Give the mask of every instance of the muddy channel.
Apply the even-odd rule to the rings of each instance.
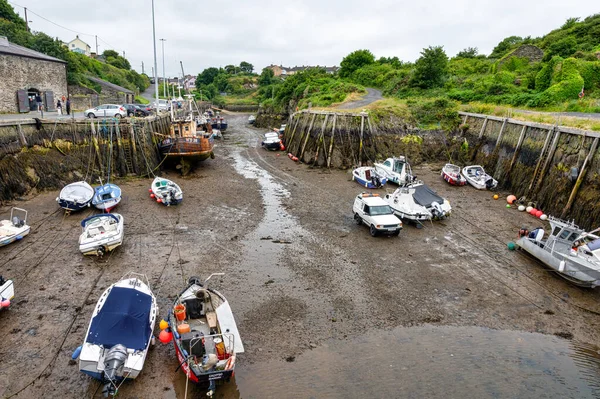
[[[600,293],[568,284],[522,253],[506,250],[521,225],[533,227],[541,222],[492,198],[492,193],[447,185],[439,176],[440,165],[421,165],[414,168],[417,175],[452,203],[453,216],[418,229],[406,224],[399,237],[371,237],[365,227],[354,225],[351,208],[354,196],[362,190],[345,171],[314,168],[292,162],[282,153],[260,149],[261,130],[246,126],[247,115],[230,116],[230,127],[216,149],[216,159],[207,161],[183,179],[175,171],[162,173],[182,185],[186,198],[180,206],[166,208],[148,199],[149,179],[119,180],[125,198],[116,211],[125,217],[125,240],[123,246],[101,259],[82,257],[78,251],[79,222],[93,210],[65,217],[55,203],[56,192],[46,192],[0,208],[0,218],[8,217],[11,205],[27,209],[32,232],[25,240],[0,249],[0,274],[15,281],[16,296],[9,311],[0,313],[0,398],[102,398],[100,384],[79,372],[70,355],[83,340],[96,301],[105,288],[131,270],[147,274],[163,316],[189,276],[225,272],[225,276],[210,283],[230,300],[246,352],[238,357],[235,380],[217,388],[216,398],[388,398],[393,397],[600,398]],[[120,387],[118,398],[202,398],[206,393],[195,386],[187,386],[171,345],[156,344],[149,354],[141,377]]]

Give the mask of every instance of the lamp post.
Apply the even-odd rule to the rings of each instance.
[[[156,44],[155,23],[154,0],[152,0],[152,15],[153,35],[153,39],[154,61],[154,65],[153,72],[155,84],[155,96],[156,116],[159,112],[159,102],[158,85],[157,74],[158,76],[157,69],[157,59]]]
[[[160,38],[162,39],[158,39],[162,42],[162,51],[163,71],[163,94],[165,98],[167,96],[166,87],[166,74],[165,69],[164,46],[164,42],[167,40],[163,38]]]

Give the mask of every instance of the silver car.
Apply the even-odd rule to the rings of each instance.
[[[89,109],[84,112],[84,116],[89,118],[106,117],[113,117],[120,118],[127,117],[127,112],[126,108],[121,105],[111,104],[103,104],[93,108]]]
[[[161,111],[170,111],[171,107],[171,102],[168,100],[163,99],[159,99],[158,102],[158,110]],[[155,101],[150,105],[155,111],[156,107],[156,101]]]

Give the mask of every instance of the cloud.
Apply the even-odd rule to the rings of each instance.
[[[192,0],[155,0],[158,70],[162,76],[162,56],[159,38],[165,38],[165,64],[168,77],[180,74],[179,61],[183,61],[186,72],[195,74],[210,66],[223,66],[248,61],[258,70],[272,63],[287,65],[338,65],[343,57],[355,49],[368,48],[377,56],[398,56],[401,60],[414,61],[423,47],[442,44],[450,57],[466,47],[478,47],[481,53],[489,54],[495,45],[507,36],[540,36],[558,27],[569,17],[585,17],[597,12],[596,3],[588,0],[548,0],[543,2],[528,0],[482,1],[462,0],[430,0],[426,2],[379,0],[364,1],[350,0],[306,0],[284,1],[256,0],[250,1],[228,0],[209,3]],[[73,30],[91,35],[80,35],[94,50],[96,34],[99,38],[99,51],[112,48],[125,53],[134,68],[141,72],[141,62],[149,75],[153,62],[151,0],[137,0],[100,2],[87,0],[55,3],[44,0],[19,0],[19,4],[52,21]],[[74,33],[51,24],[30,13],[31,27],[68,42],[74,37]],[[21,15],[23,9],[15,7]]]

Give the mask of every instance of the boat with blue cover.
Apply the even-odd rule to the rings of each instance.
[[[92,204],[98,209],[109,212],[113,209],[120,203],[121,199],[121,189],[116,184],[108,183],[103,185],[96,187],[94,196],[92,200]]]
[[[95,191],[86,181],[80,181],[69,184],[62,189],[56,200],[60,207],[64,209],[68,212],[74,212],[89,207],[94,196]]]
[[[104,384],[103,391],[105,396],[117,394],[119,388],[124,381],[135,379],[142,371],[149,347],[153,339],[153,331],[158,311],[156,299],[150,288],[148,281],[145,275],[134,273],[129,273],[119,281],[107,288],[100,297],[92,315],[91,321],[82,345],[72,354],[74,359],[79,358],[79,370]]]

